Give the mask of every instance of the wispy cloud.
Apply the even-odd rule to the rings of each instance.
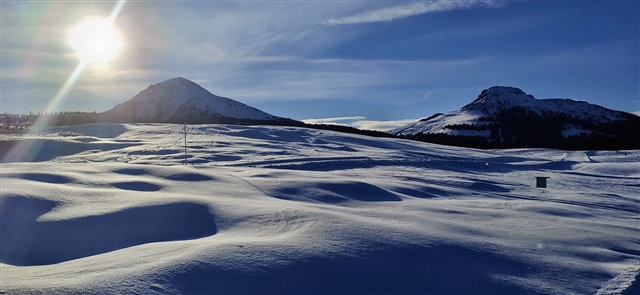
[[[340,125],[349,126],[365,130],[389,131],[397,128],[402,127],[410,123],[417,121],[418,119],[390,120],[366,120],[366,117],[362,116],[351,116],[347,117],[337,117],[313,119],[306,119],[302,121],[308,124],[319,124]]]
[[[365,117],[361,116],[350,116],[348,117],[335,117],[327,118],[309,119],[301,120],[305,123],[310,124],[322,124],[343,125],[350,126],[350,122],[357,121],[366,119]]]
[[[640,116],[640,111],[635,111],[637,112],[634,112],[632,113],[638,116]]]
[[[370,100],[389,100],[392,96],[394,100],[388,102],[394,106],[415,104],[427,99],[421,91],[407,93],[411,85],[418,85],[422,88],[443,82],[442,78],[458,74],[462,70],[485,63],[485,59],[461,60],[429,60],[413,61],[389,60],[322,59],[291,58],[287,61],[269,62],[220,63],[214,68],[202,73],[191,73],[195,76],[210,77],[212,81],[200,85],[216,94],[233,98],[249,103],[278,100],[311,100],[332,98],[337,99],[351,99],[366,98]],[[395,94],[369,91],[372,89],[393,89],[397,89]]]
[[[366,120],[362,120],[353,122],[351,126],[361,129],[365,130],[369,130],[388,131],[405,126],[408,124],[418,121],[418,119],[405,119],[403,120],[392,120],[386,121]]]
[[[416,104],[423,101],[427,100],[435,91],[430,91],[426,93],[423,96],[415,98],[397,99],[394,101],[389,103],[392,105],[397,106],[402,106],[404,107]]]
[[[421,2],[415,2],[378,9],[344,17],[328,19],[321,23],[325,25],[340,25],[357,24],[381,22],[386,22],[421,14],[449,11],[453,10],[474,8],[480,6],[493,6],[497,4],[497,1],[487,0],[437,0],[439,1]]]

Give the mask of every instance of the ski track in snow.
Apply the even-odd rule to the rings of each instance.
[[[164,124],[94,124],[40,129],[27,134],[1,134],[1,210],[0,292],[6,294],[56,293],[63,294],[356,294],[630,294],[637,289],[637,271],[640,260],[639,225],[640,151],[604,151],[570,152],[546,149],[477,150],[394,139],[385,139],[292,127],[213,125],[187,125],[187,155],[185,164],[183,125]],[[549,177],[547,189],[534,188],[536,176]]]

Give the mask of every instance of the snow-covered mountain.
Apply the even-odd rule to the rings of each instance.
[[[136,122],[209,122],[215,119],[274,120],[279,118],[267,113],[234,100],[214,95],[194,82],[181,77],[177,77],[150,86],[126,102],[118,105],[104,114],[109,117],[119,121]]]
[[[624,146],[631,141],[638,145],[638,139],[633,130],[640,128],[640,118],[628,113],[609,109],[583,101],[577,101],[569,99],[543,99],[539,100],[517,88],[512,87],[494,86],[481,92],[477,99],[458,110],[444,114],[436,114],[390,132],[400,136],[448,143],[461,141],[460,137],[473,138],[474,143],[462,144],[464,145],[482,147],[512,147],[529,146],[567,148],[571,145],[591,143],[596,140],[616,142]]]

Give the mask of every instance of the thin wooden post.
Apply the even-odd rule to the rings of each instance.
[[[185,155],[184,160],[184,164],[187,165],[187,138],[186,123],[183,124],[184,140],[184,151]]]

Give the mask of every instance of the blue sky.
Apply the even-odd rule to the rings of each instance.
[[[69,29],[89,16],[109,17],[117,2],[54,2],[2,1],[2,112],[19,113],[58,110],[103,111],[129,99],[151,84],[179,76],[192,80],[214,94],[235,99],[275,115],[317,122],[350,124],[367,129],[386,129],[437,113],[455,110],[472,101],[483,89],[497,85],[518,87],[537,98],[571,98],[629,112],[639,112],[640,1],[463,1],[253,1],[237,2],[215,1],[127,1],[114,22],[123,44],[116,58],[107,64],[91,64],[84,68],[64,95],[52,102],[78,64],[78,56],[68,42]]]

